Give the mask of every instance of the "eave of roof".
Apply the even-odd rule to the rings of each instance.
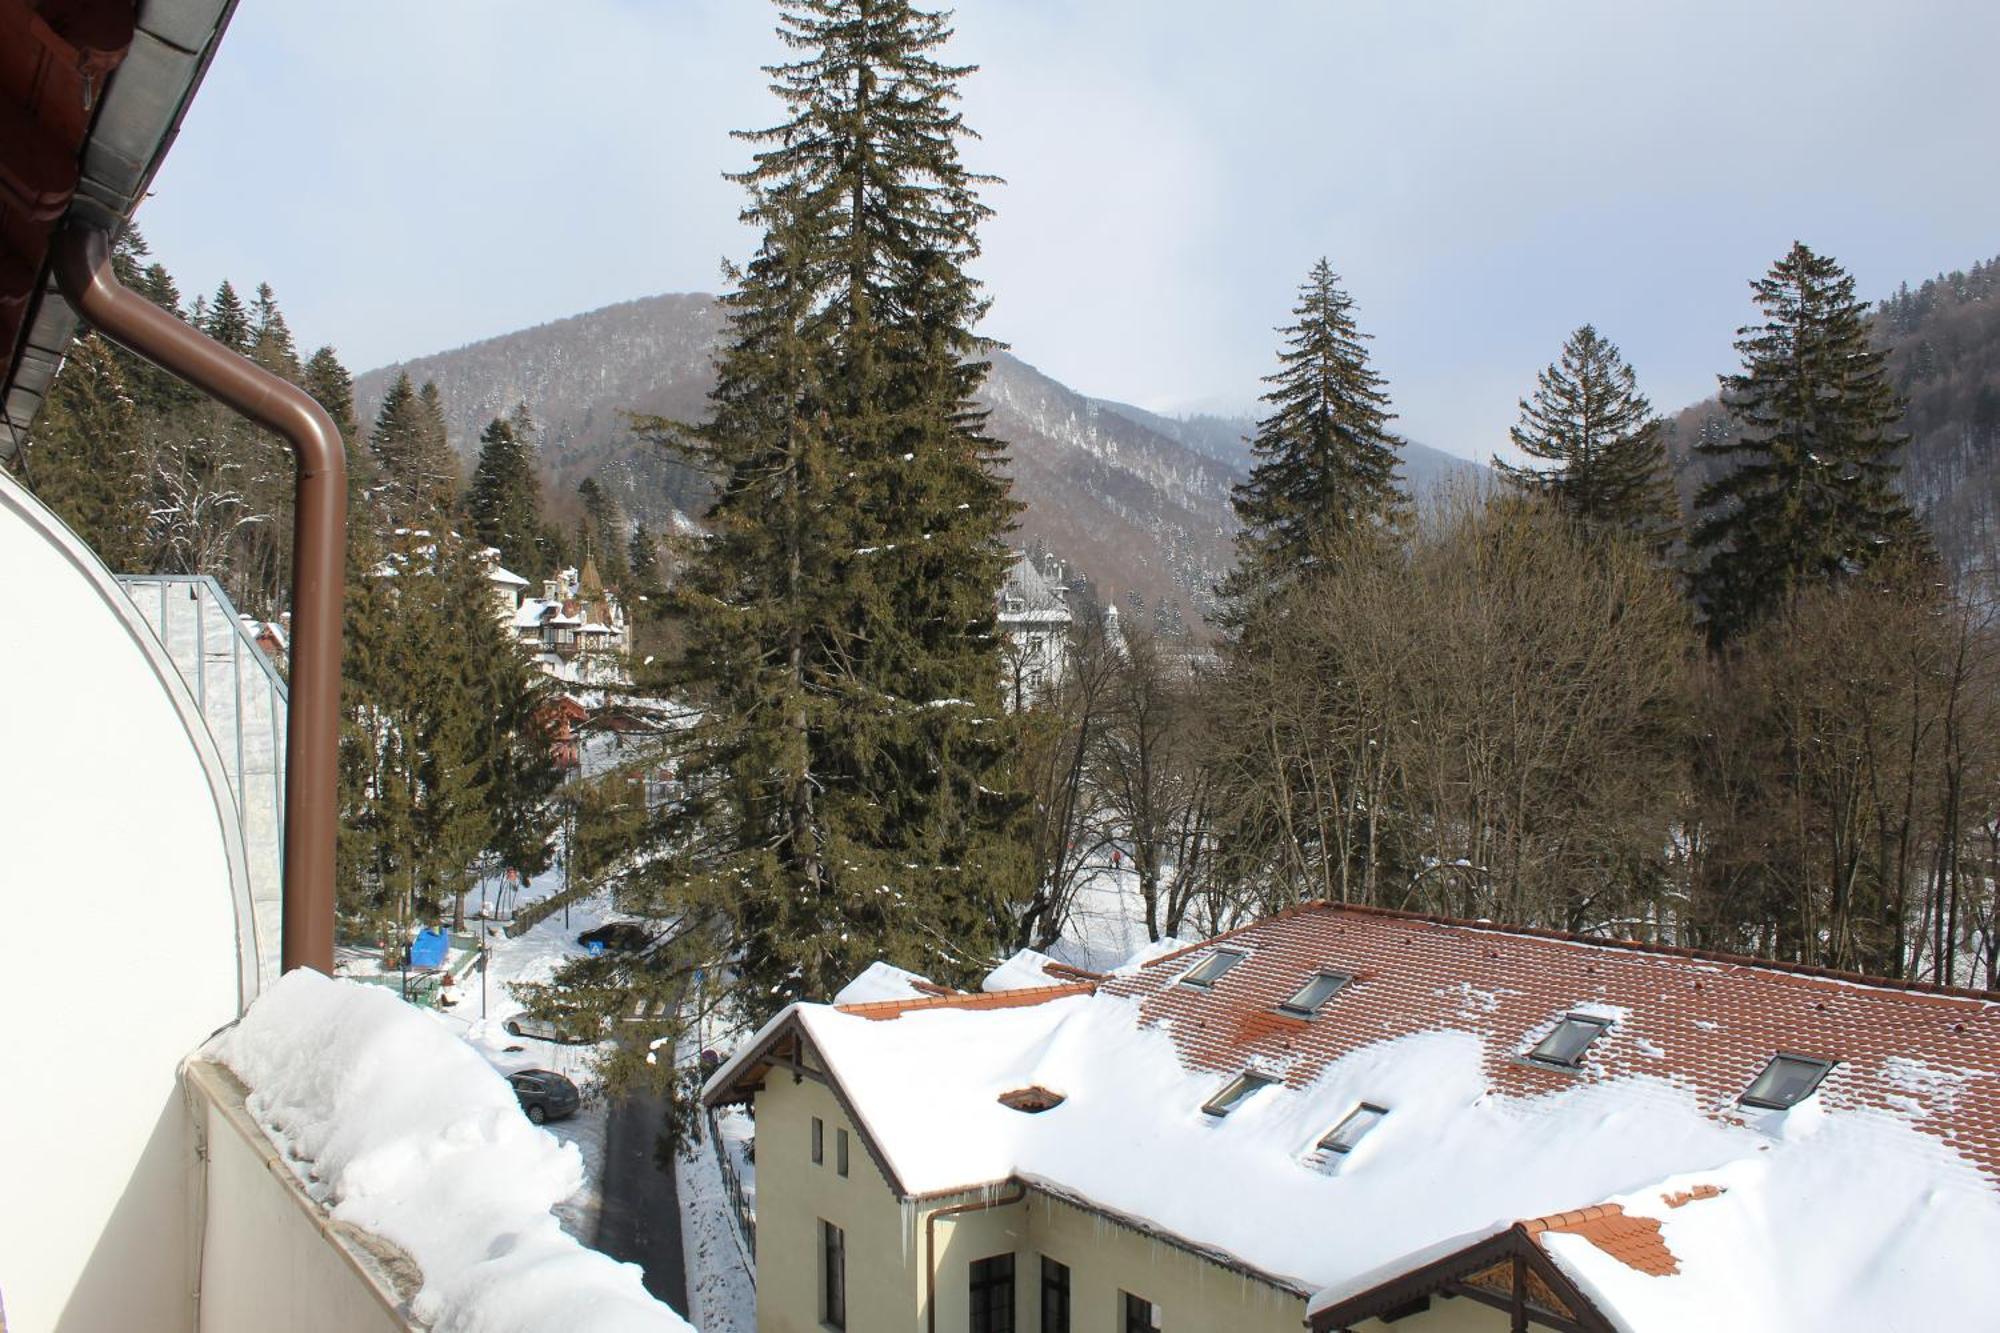
[[[130,49],[105,86],[82,150],[78,186],[59,225],[73,222],[114,233],[133,215],[176,137],[187,108],[200,85],[236,7],[236,0],[143,0]],[[78,328],[77,316],[55,287],[51,268],[44,257],[17,346],[0,349],[7,359],[0,385],[0,461],[11,461],[41,405]]]

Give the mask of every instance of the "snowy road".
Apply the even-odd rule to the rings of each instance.
[[[611,1104],[607,1129],[598,1230],[594,1247],[614,1258],[640,1265],[647,1290],[686,1317],[689,1313],[682,1238],[681,1213],[674,1171],[659,1169],[655,1162],[655,1147],[666,1109],[664,1096],[648,1091],[635,1091]]]

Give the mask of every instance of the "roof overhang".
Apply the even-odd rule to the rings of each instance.
[[[1398,1315],[1432,1296],[1470,1300],[1515,1315],[1517,1326],[1547,1329],[1562,1333],[1616,1333],[1615,1326],[1544,1251],[1527,1225],[1516,1224],[1438,1257],[1417,1261],[1406,1271],[1384,1279],[1355,1294],[1311,1311],[1307,1323],[1312,1333],[1340,1333],[1367,1320]]]
[[[237,0],[139,0],[135,15],[133,0],[73,0],[59,7],[25,0],[0,0],[0,35],[13,50],[0,63],[0,96],[34,109],[29,127],[44,140],[37,146],[27,133],[8,134],[0,144],[0,160],[12,164],[35,153],[67,155],[77,167],[69,197],[26,210],[12,194],[0,189],[0,260],[13,261],[24,300],[0,308],[0,463],[13,459],[79,326],[77,316],[55,286],[48,243],[59,227],[73,223],[116,234],[137,208],[168,151],[233,13]],[[101,83],[78,73],[110,65]],[[130,37],[121,57],[114,48],[129,27]],[[87,126],[78,134],[78,112],[87,107]]]

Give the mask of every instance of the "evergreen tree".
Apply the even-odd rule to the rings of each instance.
[[[196,322],[204,333],[231,350],[247,354],[251,347],[252,328],[250,315],[229,281],[225,279],[220,285],[212,301],[202,311]]]
[[[781,35],[801,58],[770,71],[789,118],[749,138],[762,148],[741,180],[764,240],[726,299],[729,319],[709,416],[690,446],[721,483],[673,599],[686,618],[685,679],[705,701],[682,771],[699,837],[682,842],[673,870],[680,907],[726,919],[746,1007],[757,1015],[799,996],[826,996],[876,957],[954,980],[975,973],[1012,929],[1011,914],[1030,886],[1022,841],[1010,837],[1023,805],[1010,791],[995,607],[1014,504],[972,395],[989,369],[973,327],[986,305],[965,266],[977,254],[978,181],[960,162],[956,84],[970,70],[934,58],[951,33],[945,17],[897,0],[797,0],[783,9]]]
[[[578,558],[580,563],[594,562],[606,585],[622,591],[628,575],[625,558],[628,541],[625,517],[615,498],[592,476],[578,485],[577,492],[583,506],[583,520],[579,531]]]
[[[300,382],[302,370],[290,330],[276,302],[274,291],[268,283],[259,283],[251,313],[252,320],[248,354],[253,361],[292,382]]]
[[[1569,335],[1558,360],[1540,372],[1534,397],[1520,401],[1521,421],[1509,431],[1515,447],[1550,467],[1514,466],[1495,457],[1494,468],[1516,487],[1548,495],[1562,512],[1593,529],[1626,533],[1662,550],[1673,539],[1679,512],[1666,460],[1663,423],[1637,388],[1635,373],[1612,343],[1587,324]]]
[[[369,443],[380,472],[379,499],[393,522],[406,527],[431,524],[449,505],[456,488],[456,465],[445,442],[441,406],[435,386],[427,381],[421,393],[413,388],[406,372],[398,375],[383,399]]]
[[[481,435],[481,450],[467,499],[472,528],[482,544],[500,549],[504,560],[529,575],[547,572],[541,565],[539,545],[543,530],[539,482],[532,454],[509,418],[495,418]]]
[[[1725,468],[1698,493],[1691,545],[1698,561],[1692,585],[1716,639],[1730,638],[1784,607],[1810,586],[1842,581],[1892,558],[1928,559],[1929,541],[1895,487],[1903,405],[1884,372],[1885,352],[1871,346],[1865,306],[1853,297],[1853,280],[1838,264],[1798,243],[1752,287],[1764,321],[1738,330],[1743,371],[1722,378],[1722,398],[1734,429],[1729,439],[1699,442],[1696,450]]]
[[[630,592],[634,600],[643,596],[650,603],[657,603],[664,589],[657,542],[644,523],[635,524],[628,547],[628,563]]]
[[[322,346],[313,353],[302,369],[300,383],[328,414],[341,434],[346,460],[350,526],[357,527],[366,522],[362,501],[374,483],[374,460],[363,439],[356,415],[352,378],[331,346]]]
[[[1238,569],[1224,585],[1224,594],[1243,603],[1260,601],[1323,559],[1333,543],[1350,533],[1392,521],[1406,501],[1396,482],[1398,440],[1386,430],[1391,417],[1382,378],[1371,369],[1352,311],[1352,303],[1325,259],[1320,259],[1301,288],[1294,324],[1279,330],[1286,337],[1278,371],[1264,380],[1272,388],[1261,397],[1273,410],[1259,424],[1251,446],[1258,461],[1231,498],[1242,527],[1237,538]]]
[[[116,571],[140,571],[148,568],[147,495],[149,480],[144,438],[145,420],[126,388],[122,355],[95,333],[87,333],[72,346],[34,423],[27,448],[20,455],[24,478],[30,488]]]

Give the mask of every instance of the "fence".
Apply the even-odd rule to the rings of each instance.
[[[731,1207],[731,1212],[739,1239],[753,1266],[756,1258],[756,1219],[754,1206],[746,1196],[735,1164],[723,1140],[714,1110],[710,1108],[705,1111],[708,1140],[716,1157]]]

